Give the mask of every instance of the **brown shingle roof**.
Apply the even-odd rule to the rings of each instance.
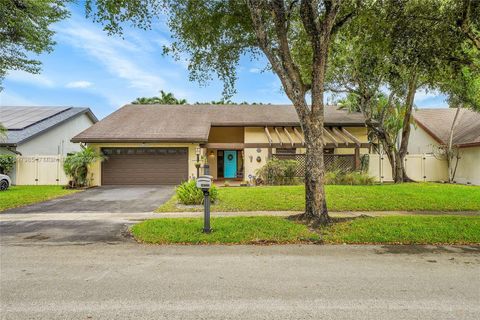
[[[441,143],[447,144],[448,142],[451,126],[455,115],[456,109],[421,109],[414,112],[414,118],[417,124],[430,134],[434,138]],[[457,121],[453,137],[453,144],[460,147],[464,147],[480,145],[480,113],[465,109],[461,109]]]
[[[263,105],[180,105],[173,106],[161,105],[126,105],[73,138],[73,142],[127,142],[131,141],[140,142],[207,142],[210,126],[299,126],[298,116],[293,106]],[[335,126],[364,126],[364,117],[359,113],[350,113],[344,110],[339,110],[333,106],[328,106],[325,111],[325,119],[326,125]]]

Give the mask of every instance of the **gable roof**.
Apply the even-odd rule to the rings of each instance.
[[[25,142],[63,123],[82,114],[86,114],[95,124],[98,120],[89,108],[65,107],[34,107],[12,106],[0,106],[0,121],[7,129],[7,137],[6,141],[0,141],[0,146],[15,146]]]
[[[298,116],[293,106],[280,105],[151,105],[126,105],[73,138],[72,142],[207,142],[211,126],[248,126],[252,127],[275,126],[299,126]],[[325,110],[325,122],[327,126],[364,126],[364,119],[361,113],[351,113],[329,105]]]
[[[449,137],[452,123],[455,116],[456,109],[448,108],[443,109],[420,109],[415,111],[413,115],[417,124],[428,133],[437,141],[443,144],[447,144]],[[466,109],[461,109],[457,119],[457,123],[455,127],[453,138],[453,144],[459,147],[480,146],[480,113]]]

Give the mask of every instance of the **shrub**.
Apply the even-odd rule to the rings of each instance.
[[[0,174],[9,174],[12,170],[14,166],[16,160],[15,156],[11,155],[3,154],[1,155],[0,156]]]
[[[270,159],[264,166],[257,170],[257,175],[261,180],[264,183],[268,185],[289,185],[296,184],[297,180],[295,176],[298,162],[294,160],[286,160]]]
[[[330,171],[325,174],[325,184],[342,185],[370,185],[375,183],[375,179],[367,174],[360,172],[345,172],[338,170],[334,171]]]
[[[72,178],[70,185],[72,187],[81,187],[89,185],[88,176],[88,167],[92,164],[97,161],[103,161],[105,157],[90,147],[82,147],[82,150],[68,155],[64,162],[64,170],[66,174]]]
[[[196,180],[189,180],[191,181],[184,182],[176,188],[176,194],[178,199],[182,204],[189,205],[198,205],[203,204],[204,196],[202,190],[196,187]],[[212,204],[217,200],[218,196],[218,190],[216,186],[212,185],[210,189],[210,200]]]

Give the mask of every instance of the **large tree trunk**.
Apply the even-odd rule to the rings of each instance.
[[[318,121],[308,127],[310,128],[306,131],[305,140],[307,149],[306,154],[306,166],[308,169],[305,173],[305,193],[306,205],[305,212],[302,217],[304,220],[313,221],[314,223],[325,224],[329,222],[330,220],[328,213],[326,202],[324,184],[324,168],[323,145],[323,124],[318,122]]]
[[[457,159],[454,167],[453,164],[454,158],[453,144],[453,140],[454,132],[457,121],[458,116],[460,112],[460,107],[457,107],[457,108],[451,127],[449,136],[449,140],[447,148],[447,158],[449,179],[449,183],[453,183],[455,175],[458,162],[458,157]]]
[[[413,180],[409,178],[406,172],[404,165],[404,160],[407,153],[408,147],[409,138],[411,129],[411,120],[413,109],[414,99],[417,88],[418,75],[414,69],[411,77],[408,82],[407,95],[405,103],[405,115],[404,115],[400,146],[396,155],[396,175],[394,178],[394,183],[408,182],[412,182]]]

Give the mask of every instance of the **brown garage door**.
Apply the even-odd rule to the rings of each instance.
[[[144,185],[167,184],[177,184],[188,179],[188,148],[103,148],[102,151],[107,158],[102,164],[102,185]]]

